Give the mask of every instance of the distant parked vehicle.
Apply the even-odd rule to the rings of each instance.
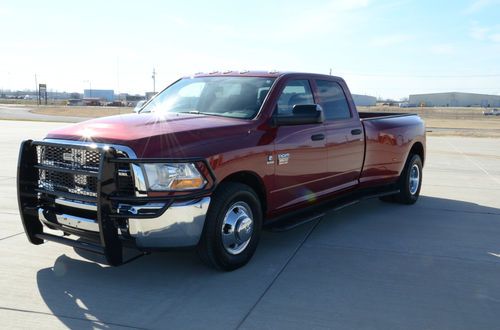
[[[83,105],[88,106],[101,106],[102,104],[100,99],[96,98],[86,98],[82,100],[83,104]]]
[[[106,104],[107,106],[118,107],[122,107],[126,105],[121,101],[113,101]]]
[[[83,105],[83,101],[80,99],[70,99],[66,101],[66,105],[69,106],[76,106]]]
[[[488,116],[500,116],[500,110],[498,109],[494,109],[490,111],[483,111],[483,115]]]

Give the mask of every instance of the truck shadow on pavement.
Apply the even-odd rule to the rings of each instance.
[[[205,267],[193,251],[182,251],[155,253],[119,267],[107,267],[93,261],[100,261],[94,257],[82,260],[64,254],[58,257],[53,267],[39,270],[36,278],[40,295],[55,316],[69,328],[81,326],[81,320],[89,320],[89,328],[107,329],[124,327],[153,328],[211,328],[235,328],[291,259],[306,237],[306,245],[354,246],[361,249],[394,249],[395,242],[404,249],[426,254],[434,246],[443,246],[446,241],[463,237],[478,238],[469,247],[473,258],[476,250],[485,255],[489,252],[500,253],[498,239],[500,231],[500,209],[468,202],[421,196],[419,202],[412,206],[383,203],[373,200],[336,212],[329,212],[312,233],[308,236],[315,223],[307,224],[290,231],[282,233],[265,232],[256,254],[249,264],[241,269],[228,273],[218,272]],[[490,223],[497,223],[495,228],[476,233],[470,231],[480,224],[480,219],[486,227]],[[437,253],[455,254],[452,243],[448,250]],[[466,243],[462,242],[456,253],[462,253]],[[349,264],[340,263],[338,267],[349,268]],[[312,278],[310,286],[316,285]],[[334,285],[349,285],[344,282]],[[77,252],[84,257],[88,254]],[[500,263],[498,256],[494,261]]]

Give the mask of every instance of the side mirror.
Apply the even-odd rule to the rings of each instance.
[[[292,115],[286,116],[275,116],[273,119],[275,126],[280,126],[301,125],[323,123],[324,121],[324,117],[323,110],[321,106],[317,104],[309,104],[305,105],[293,105]]]

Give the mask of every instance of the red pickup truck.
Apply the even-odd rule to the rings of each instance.
[[[18,196],[21,218],[29,241],[34,244],[52,241],[103,254],[110,265],[124,264],[123,247],[133,247],[143,253],[166,248],[195,247],[204,262],[219,269],[232,270],[247,264],[256,249],[263,226],[279,223],[283,226],[299,223],[316,207],[327,205],[345,205],[366,197],[379,197],[385,201],[413,204],[419,197],[425,153],[425,129],[423,121],[414,114],[358,113],[346,83],[339,77],[307,73],[229,72],[201,74],[180,79],[155,96],[138,113],[90,120],[50,132],[43,141],[24,141],[21,146],[18,169]]]

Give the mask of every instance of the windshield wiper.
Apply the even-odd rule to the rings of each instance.
[[[196,114],[201,114],[201,112],[196,110],[191,110],[187,111],[180,111],[175,113],[181,113]]]
[[[225,116],[221,114],[205,112],[201,112],[197,110],[189,110],[191,111],[186,111],[176,112],[179,113],[196,114],[203,115],[216,116],[220,116],[225,117]]]

